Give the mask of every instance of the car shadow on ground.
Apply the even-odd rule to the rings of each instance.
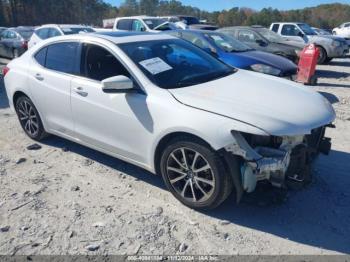
[[[229,221],[236,224],[278,236],[298,243],[349,254],[350,252],[350,229],[349,225],[350,221],[350,196],[349,192],[350,180],[350,154],[343,152],[332,150],[329,156],[322,156],[315,162],[313,173],[314,177],[312,183],[301,190],[297,191],[287,191],[275,189],[270,190],[268,186],[261,187],[254,193],[246,196],[239,205],[234,204],[233,196],[217,209],[206,213],[209,216]]]
[[[320,78],[330,78],[334,79],[345,78],[349,77],[350,75],[349,73],[336,71],[320,69],[317,69],[316,74],[317,77]]]
[[[337,96],[331,93],[320,91],[318,92],[325,97],[331,104],[334,104],[339,102],[339,100]]]
[[[329,65],[334,66],[348,66],[346,67],[350,66],[350,62],[348,61],[331,61],[329,64]],[[350,58],[350,56],[347,56],[347,58]]]
[[[274,188],[265,184],[261,184],[254,193],[245,195],[239,205],[235,203],[234,193],[218,208],[212,211],[200,212],[204,215],[228,221],[235,224],[267,233],[302,244],[350,254],[350,202],[348,192],[350,185],[350,175],[345,171],[350,169],[350,154],[333,150],[329,157],[320,157],[315,165],[314,183],[299,191],[290,191]],[[75,143],[57,137],[51,136],[42,142],[47,145],[76,153],[101,164],[117,170],[166,191],[161,177],[152,174],[138,167]],[[337,160],[338,168],[331,168]]]

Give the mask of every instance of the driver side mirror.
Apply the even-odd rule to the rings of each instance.
[[[264,40],[260,39],[257,39],[256,42],[258,44],[261,46],[266,46],[267,44]]]
[[[215,57],[218,57],[217,50],[214,48],[208,47],[206,47],[202,49],[211,55]]]
[[[102,88],[103,92],[108,93],[126,93],[132,91],[130,90],[134,90],[134,86],[133,81],[129,78],[123,75],[120,75],[112,77],[102,80]]]
[[[303,38],[305,36],[302,32],[298,32],[298,36]]]

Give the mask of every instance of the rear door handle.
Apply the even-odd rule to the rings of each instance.
[[[81,87],[76,87],[75,89],[74,87],[74,92],[80,95],[80,96],[87,97],[88,96],[88,92],[83,91],[83,88]]]
[[[37,73],[35,76],[36,79],[40,81],[43,81],[44,79],[44,78],[41,74]]]

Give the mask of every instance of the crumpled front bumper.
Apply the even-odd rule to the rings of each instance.
[[[324,133],[325,127],[313,131],[314,133],[308,136],[304,136],[285,138],[285,140],[279,148],[275,148],[264,146],[260,146],[253,148],[250,146],[241,133],[234,131],[232,133],[236,141],[225,148],[226,152],[239,156],[243,159],[240,168],[240,178],[243,191],[252,193],[255,189],[258,181],[267,180],[274,186],[279,187],[283,187],[287,179],[300,182],[303,182],[306,177],[309,177],[310,165],[314,155],[319,151],[325,153],[329,152],[331,144],[329,139],[324,137]]]

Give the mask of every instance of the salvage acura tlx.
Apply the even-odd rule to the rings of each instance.
[[[43,41],[18,58],[9,63],[3,73],[10,106],[16,111],[20,123],[25,133],[34,140],[40,140],[48,134],[54,134],[87,146],[144,168],[156,174],[161,174],[168,188],[176,198],[189,207],[199,209],[215,208],[223,202],[234,189],[238,201],[243,193],[254,191],[258,181],[265,181],[282,188],[289,181],[302,183],[309,178],[308,168],[312,159],[320,152],[328,153],[331,146],[330,139],[324,137],[326,127],[331,127],[336,115],[330,103],[321,95],[305,87],[290,81],[258,73],[233,68],[224,64],[204,51],[187,42],[168,35],[155,35],[143,33],[115,32],[111,33],[63,36]]]

